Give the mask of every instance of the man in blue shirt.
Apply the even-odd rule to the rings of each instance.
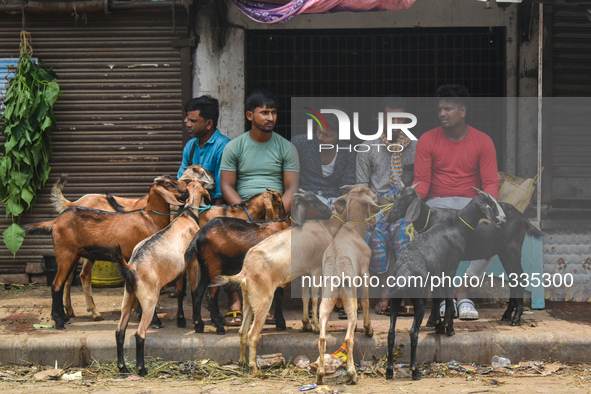
[[[188,131],[193,138],[184,146],[181,168],[180,166],[177,177],[180,178],[188,166],[195,164],[201,165],[213,174],[215,181],[215,188],[211,195],[213,202],[218,205],[223,203],[222,195],[220,187],[220,168],[222,153],[226,145],[231,140],[226,136],[222,135],[217,128],[217,123],[219,115],[219,107],[218,100],[206,95],[192,99],[186,103],[185,108],[187,115],[184,121]]]

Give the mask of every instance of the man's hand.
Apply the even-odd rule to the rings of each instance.
[[[225,171],[221,170],[220,186],[223,198],[229,204],[236,204],[241,202],[242,200],[238,193],[237,193],[235,189],[236,177],[236,171]]]
[[[284,207],[286,213],[290,213],[291,207],[292,197],[295,192],[297,192],[297,188],[299,184],[299,173],[295,172],[284,171],[283,173],[284,193],[282,199]]]

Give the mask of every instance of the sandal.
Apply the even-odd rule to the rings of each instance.
[[[228,312],[227,312],[224,318],[224,325],[229,326],[241,326],[242,322],[242,312],[240,311],[230,311]]]
[[[265,324],[276,324],[274,316],[269,313],[268,312],[265,322]]]
[[[399,309],[398,316],[414,316],[414,306],[412,305],[404,305],[400,311]]]
[[[453,301],[454,307],[454,311],[453,318],[458,318],[458,304],[456,299],[454,297]],[[442,317],[443,318],[445,314],[445,306],[446,308],[445,300],[440,302],[440,317]]]
[[[345,308],[340,308],[338,312],[338,318],[341,320],[346,320],[348,319],[347,314],[344,309]]]
[[[475,320],[479,319],[479,315],[472,300],[468,299],[463,299],[458,302],[458,314],[460,320]]]

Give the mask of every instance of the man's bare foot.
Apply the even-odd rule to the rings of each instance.
[[[375,309],[376,314],[381,315],[389,315],[389,301],[387,298],[383,298],[376,304]]]

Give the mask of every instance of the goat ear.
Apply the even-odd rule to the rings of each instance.
[[[413,200],[407,209],[405,215],[405,221],[410,222],[412,222],[418,219],[420,213],[420,209],[422,201],[421,197],[417,195]]]
[[[306,208],[305,204],[300,203],[296,203],[292,208],[291,213],[292,218],[294,223],[299,225],[303,224],[304,220],[305,220]]]
[[[368,195],[363,195],[361,199],[362,202],[367,203],[370,208],[371,212],[376,213],[380,211],[381,207],[374,202],[372,197]]]
[[[277,198],[274,193],[270,194],[272,195],[267,194],[262,196],[263,198],[263,204],[265,211],[265,221],[269,221],[274,220],[280,218],[276,214],[274,200],[279,200],[278,202],[282,207],[282,200]],[[272,190],[267,188],[269,191],[274,192]],[[283,212],[278,213],[281,215]]]
[[[338,198],[334,201],[335,210],[339,215],[343,213],[346,207],[347,201],[347,200],[345,196],[342,196]]]
[[[185,204],[178,201],[172,193],[163,187],[161,186],[156,186],[158,191],[158,192],[168,204],[176,206],[184,206]]]

